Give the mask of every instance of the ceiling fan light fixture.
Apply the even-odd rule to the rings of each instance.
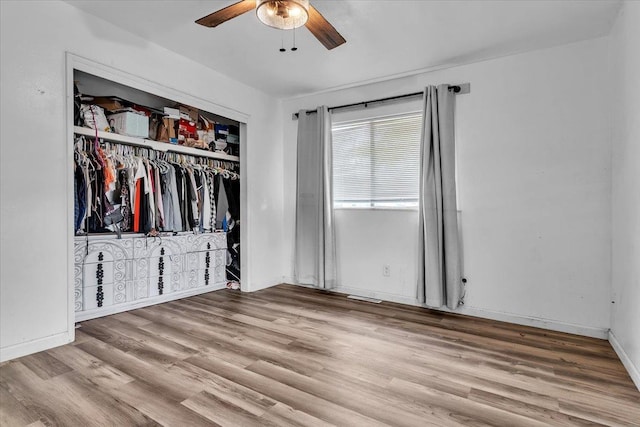
[[[309,0],[257,0],[256,7],[256,15],[261,22],[268,26],[279,29],[292,29],[304,26],[309,17]]]

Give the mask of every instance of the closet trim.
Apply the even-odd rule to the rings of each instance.
[[[67,137],[65,143],[67,177],[66,181],[67,215],[66,231],[67,239],[67,279],[68,287],[67,310],[68,316],[67,320],[66,343],[73,342],[75,338],[75,325],[76,321],[74,289],[74,233],[73,214],[74,210],[73,183],[73,173],[74,109],[74,70],[85,72],[121,84],[210,112],[238,122],[240,130],[240,178],[241,182],[240,201],[241,205],[240,220],[242,227],[240,248],[241,270],[241,291],[250,291],[251,276],[249,267],[250,258],[249,244],[250,222],[248,213],[249,209],[247,197],[247,145],[248,127],[250,123],[250,115],[246,113],[212,102],[208,100],[141,77],[67,51],[65,55],[65,89],[66,99],[65,124]]]

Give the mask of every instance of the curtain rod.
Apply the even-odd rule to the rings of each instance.
[[[366,108],[370,104],[378,103],[388,101],[407,98],[410,98],[424,95],[424,91],[407,94],[394,96],[367,101],[341,105],[330,107],[327,109],[330,111],[358,106],[362,105]],[[449,85],[447,88],[457,94],[460,93],[460,94],[469,93],[470,89],[470,83],[464,83],[466,84],[454,85]],[[306,114],[311,114],[317,112],[317,108],[313,110],[307,110]],[[297,120],[299,113],[293,113],[293,120]]]

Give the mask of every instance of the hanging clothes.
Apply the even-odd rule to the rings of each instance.
[[[231,208],[233,214],[229,214],[229,197],[233,206],[238,197],[226,195],[231,190],[225,190],[229,185],[222,182],[227,179],[233,185],[238,182],[239,174],[225,168],[235,169],[237,165],[224,162],[182,155],[161,154],[145,148],[137,148],[115,143],[94,144],[80,138],[76,141],[74,155],[74,228],[77,233],[110,233],[118,229],[125,232],[149,233],[153,230],[169,232],[189,231],[212,232],[218,229],[232,229],[229,225],[237,221],[239,210]],[[119,222],[113,225],[114,217]]]
[[[156,203],[156,230],[163,230],[165,225],[164,212],[164,206],[162,196],[162,188],[160,174],[160,168],[156,167],[154,170],[155,173],[154,178],[155,187],[154,185],[155,194],[154,195]]]
[[[194,174],[192,168],[187,168],[185,178],[187,190],[188,199],[187,208],[189,224],[188,223],[189,230],[195,230],[199,228],[199,218],[198,197],[198,193],[197,186]]]
[[[121,207],[120,207],[123,217],[122,222],[120,226],[121,231],[125,232],[131,230],[132,217],[132,213],[131,198],[129,194],[129,187],[128,170],[124,169],[120,169],[118,173],[118,180],[120,196],[119,199],[120,199]]]
[[[84,168],[79,164],[74,162],[74,231],[77,233],[82,227],[82,225],[86,216],[87,204],[85,177]]]
[[[200,226],[202,232],[211,231],[211,201],[210,182],[207,171],[201,171],[201,190],[200,192],[202,200],[201,215],[201,221]]]

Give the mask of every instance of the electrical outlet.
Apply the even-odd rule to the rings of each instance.
[[[390,266],[388,265],[384,265],[383,268],[383,276],[388,277],[390,276]]]

